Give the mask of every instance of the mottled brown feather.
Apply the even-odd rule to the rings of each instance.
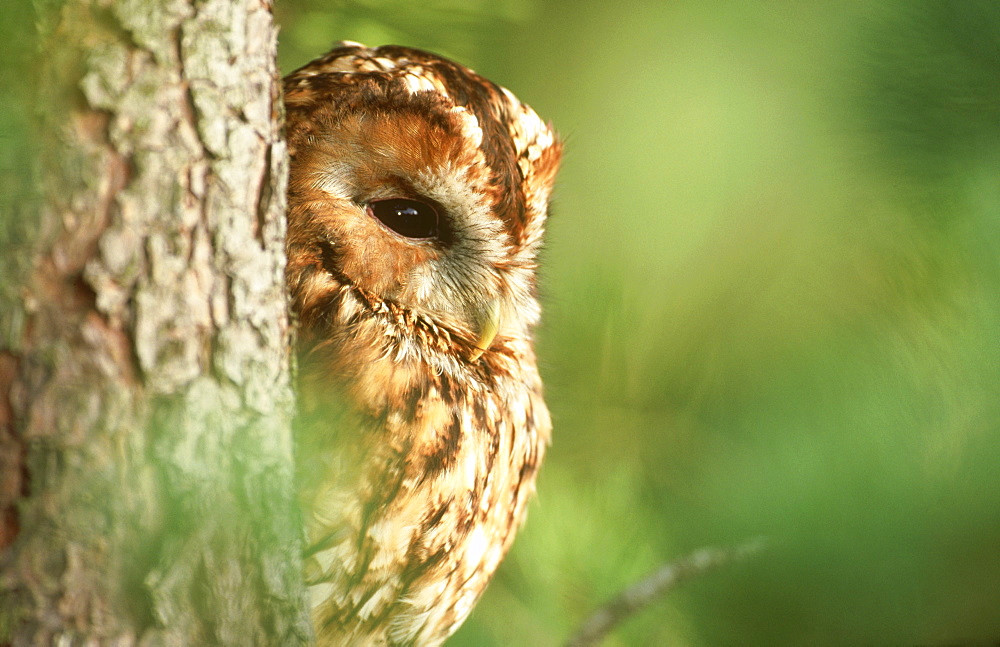
[[[532,331],[539,317],[534,272],[551,188],[560,159],[560,144],[548,126],[508,92],[462,66],[424,51],[392,46],[372,49],[353,45],[336,49],[285,78],[288,140],[292,158],[289,192],[287,277],[299,323],[300,413],[297,429],[297,458],[308,544],[306,576],[311,589],[316,630],[321,645],[437,645],[457,629],[483,591],[522,522],[551,430],[533,350]],[[432,206],[441,217],[440,233],[428,241],[405,238],[365,212],[367,204],[386,198],[411,198]],[[498,333],[484,353],[476,348],[486,314],[500,312]]]

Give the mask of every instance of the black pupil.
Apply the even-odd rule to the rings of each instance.
[[[438,236],[438,213],[431,205],[419,201],[407,199],[387,199],[373,202],[369,204],[369,209],[373,216],[380,220],[383,224],[399,234],[411,238],[429,238]]]

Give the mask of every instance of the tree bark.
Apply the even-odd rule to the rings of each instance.
[[[50,0],[40,19],[42,54],[37,94],[40,208],[13,214],[31,235],[13,247],[8,239],[3,267],[18,289],[0,291],[0,508],[4,508],[0,546],[0,645],[293,645],[308,642],[311,634],[300,575],[300,525],[294,503],[287,300],[283,282],[286,155],[280,135],[281,104],[276,62],[276,34],[267,0]]]

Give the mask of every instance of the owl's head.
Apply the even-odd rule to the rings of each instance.
[[[284,80],[288,139],[292,163],[289,188],[288,275],[296,310],[307,327],[329,319],[327,295],[346,286],[444,329],[467,345],[467,359],[477,359],[497,335],[523,339],[538,317],[534,275],[536,259],[561,148],[551,128],[509,92],[460,65],[426,52],[395,46],[372,48],[350,43],[292,73]]]

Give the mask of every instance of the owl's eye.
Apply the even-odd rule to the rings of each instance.
[[[367,210],[369,214],[376,218],[386,226],[402,236],[416,239],[431,238],[439,236],[439,217],[436,209],[428,203],[410,199],[395,198],[374,201],[368,204]]]

